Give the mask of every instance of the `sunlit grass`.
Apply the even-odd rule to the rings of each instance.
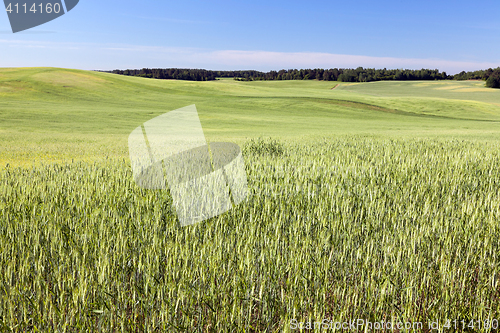
[[[129,165],[120,159],[104,162],[38,166],[34,168],[5,168],[0,173],[0,326],[15,331],[182,331],[227,332],[288,331],[292,318],[300,321],[366,319],[374,321],[422,321],[451,319],[482,320],[498,318],[500,314],[499,227],[500,209],[500,144],[495,141],[386,139],[350,138],[327,138],[306,144],[295,141],[257,140],[247,142],[244,149],[251,195],[245,202],[223,215],[190,227],[180,228],[167,192],[140,189],[134,183]]]
[[[499,128],[500,94],[485,91],[474,82],[384,82],[342,85],[331,91],[336,82],[301,81],[241,82],[230,80],[207,82],[163,81],[73,70],[32,68],[28,69],[0,69],[0,331],[43,331],[48,332],[125,331],[278,332],[290,330],[290,320],[305,321],[364,319],[372,321],[484,320],[500,318],[499,250],[500,184]],[[193,226],[180,228],[168,192],[139,189],[134,183],[128,158],[127,137],[134,128],[160,114],[195,103],[208,142],[233,141],[243,148],[251,194],[246,201],[225,214]]]

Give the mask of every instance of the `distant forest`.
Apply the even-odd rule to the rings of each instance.
[[[500,67],[495,69],[491,69],[468,72],[463,71],[453,76],[453,78],[457,80],[465,80],[478,79],[486,81],[486,86],[492,88],[500,88]]]
[[[359,67],[355,69],[293,69],[267,72],[263,72],[252,70],[230,71],[217,71],[198,69],[181,69],[177,68],[159,69],[151,69],[147,68],[139,69],[115,70],[109,72],[111,73],[130,76],[135,76],[158,79],[170,79],[200,81],[207,81],[214,80],[220,77],[233,78],[240,81],[271,80],[315,80],[349,82],[366,82],[392,80],[404,81],[409,80],[466,80],[475,79],[486,80],[486,87],[496,88],[500,88],[500,68],[483,70],[468,72],[463,71],[455,75],[449,75],[436,69],[433,70],[429,69],[413,70],[405,69],[376,69]]]

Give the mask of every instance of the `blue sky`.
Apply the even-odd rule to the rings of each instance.
[[[0,15],[0,67],[50,66],[86,69],[102,69],[156,67],[181,67],[215,69],[252,69],[263,70],[297,68],[369,67],[384,68],[438,68],[452,74],[462,70],[472,70],[500,66],[500,1],[438,1],[361,0],[329,1],[234,0],[202,1],[194,0],[172,1],[111,1],[81,0],[78,6],[61,18],[22,33],[12,34],[6,12]]]

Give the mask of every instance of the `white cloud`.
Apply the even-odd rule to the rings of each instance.
[[[438,69],[452,75],[465,69],[465,71],[500,67],[500,62],[488,61],[481,62],[452,60],[381,57],[310,52],[283,52],[228,50],[210,50],[197,48],[177,47],[165,47],[113,44],[49,42],[18,40],[0,39],[0,47],[2,51],[0,58],[0,67],[50,66],[85,69],[103,69],[157,67],[203,68],[207,69],[222,70],[254,69],[263,71],[298,68],[355,68],[360,66],[374,68],[398,68],[419,69],[423,68]],[[35,48],[40,50],[36,57],[31,56],[24,51]]]
[[[215,63],[225,64],[225,66],[251,68],[256,66],[268,69],[295,68],[355,68],[360,66],[374,68],[400,68],[419,69],[424,68],[435,69],[435,68],[452,73],[456,73],[462,70],[474,70],[500,66],[500,63],[486,62],[450,61],[451,60],[431,59],[397,58],[387,57],[377,57],[357,55],[350,55],[323,53],[315,53],[299,52],[293,53],[258,51],[247,51],[227,50],[225,51],[215,51],[208,54]]]

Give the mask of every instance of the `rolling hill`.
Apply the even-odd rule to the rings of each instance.
[[[496,138],[500,122],[500,91],[484,88],[484,83],[476,81],[436,81],[343,83],[335,90],[330,89],[338,83],[315,81],[275,81],[239,82],[229,79],[206,82],[159,80],[114,75],[105,73],[55,68],[18,68],[0,70],[0,165],[79,159],[87,160],[127,156],[127,135],[138,125],[165,112],[196,103],[208,141],[223,139],[239,142],[258,136],[306,140],[326,136],[357,135],[431,137]]]

